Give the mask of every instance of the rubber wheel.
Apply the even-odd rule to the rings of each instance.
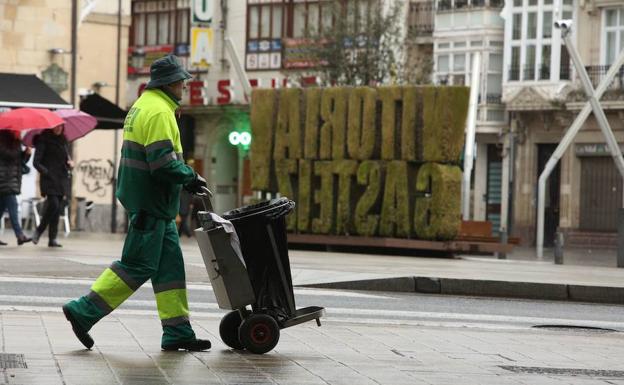
[[[219,329],[220,336],[223,342],[228,346],[234,349],[243,350],[244,348],[243,344],[239,341],[238,331],[242,321],[241,317],[238,311],[231,311],[224,316],[221,320],[220,324]]]
[[[265,314],[253,314],[243,321],[239,329],[239,340],[248,351],[257,354],[263,354],[270,351],[277,345],[280,334],[280,329],[274,318]]]

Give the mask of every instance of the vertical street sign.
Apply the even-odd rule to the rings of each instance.
[[[191,6],[192,14],[192,24],[211,24],[214,12],[214,0],[192,0],[192,8]]]

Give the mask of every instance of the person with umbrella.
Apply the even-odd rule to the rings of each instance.
[[[63,120],[57,115],[47,109],[23,108],[18,108],[4,113],[0,114],[0,131],[2,135],[0,154],[2,154],[0,164],[0,213],[4,212],[5,208],[8,208],[14,231],[18,239],[18,246],[31,240],[24,236],[17,218],[17,201],[15,195],[21,193],[22,163],[25,158],[30,156],[30,150],[21,151],[20,139],[20,131],[35,129],[42,129],[56,127],[62,124]]]
[[[32,129],[27,132],[23,139],[25,145],[36,148],[33,164],[40,174],[40,190],[42,195],[46,197],[46,207],[42,219],[33,236],[33,243],[37,244],[41,236],[48,226],[49,247],[58,247],[62,246],[57,240],[59,218],[64,204],[64,197],[68,195],[70,187],[70,178],[73,162],[69,154],[68,142],[74,141],[90,132],[97,125],[97,119],[83,112],[70,109],[68,110],[59,110],[54,112],[62,123],[51,129]]]
[[[147,281],[151,279],[162,328],[161,349],[168,351],[186,350],[191,351],[202,351],[211,348],[210,341],[197,338],[190,323],[185,278],[184,263],[175,221],[179,206],[179,197],[182,187],[193,193],[201,192],[207,182],[183,161],[180,134],[175,118],[175,112],[179,106],[185,81],[192,77],[180,64],[175,56],[168,55],[153,62],[150,69],[150,81],[143,93],[131,108],[125,120],[122,151],[116,195],[129,213],[129,228],[120,260],[115,262],[101,274],[93,284],[89,293],[64,305],[63,311],[77,337],[86,348],[90,349],[94,343],[88,332],[100,320],[119,306]]]
[[[19,246],[32,240],[25,236],[20,225],[18,214],[18,204],[16,196],[20,194],[21,190],[23,167],[30,157],[31,153],[29,147],[22,151],[20,132],[13,130],[0,130],[0,218],[3,212],[8,209],[11,224]],[[0,245],[7,245],[7,243],[0,241]]]
[[[63,247],[57,240],[59,218],[64,202],[64,197],[68,195],[71,169],[73,168],[73,162],[69,154],[68,142],[63,134],[64,124],[51,129],[47,129],[36,136],[34,141],[35,149],[33,164],[40,174],[40,192],[46,199],[45,209],[40,223],[33,235],[32,240],[35,245],[48,227],[48,247]]]

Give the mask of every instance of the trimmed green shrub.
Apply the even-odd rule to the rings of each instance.
[[[403,237],[409,237],[411,228],[410,223],[410,214],[408,184],[408,166],[406,161],[389,161],[387,165],[383,199],[382,203],[380,227],[379,233],[383,236],[390,237],[394,236]]]
[[[352,89],[349,98],[349,108],[347,136],[347,145],[348,155],[351,159],[364,160],[368,160],[372,158],[379,135],[375,126],[376,122],[376,105],[377,93],[376,89],[369,87],[361,87]]]
[[[304,94],[304,98],[306,107],[304,145],[304,158],[314,160],[318,159],[319,155],[318,151],[319,141],[320,113],[320,107],[322,91],[321,88],[314,87],[305,89]]]
[[[464,142],[464,129],[468,110],[469,88],[465,87],[431,87],[423,88],[423,115],[424,119],[423,136],[423,155],[421,159],[427,162],[449,163],[458,164]]]
[[[401,150],[401,159],[409,161],[422,161],[418,154],[422,154],[422,128],[423,124],[422,109],[422,87],[408,86],[403,88],[403,103],[400,146]]]
[[[293,189],[293,180],[292,175],[296,175],[298,170],[297,160],[293,159],[275,159],[275,171],[278,187],[278,191],[284,196],[296,201],[297,200],[296,195]],[[294,213],[286,217],[287,229],[291,231],[296,229],[297,220],[296,219],[297,215]]]
[[[455,238],[459,231],[461,223],[461,187],[462,173],[460,167],[433,163],[426,163],[419,169],[416,182],[417,195],[415,202],[414,223],[415,233],[419,238],[433,240],[449,240]]]
[[[356,204],[354,221],[357,234],[365,236],[372,236],[376,234],[379,221],[379,215],[370,214],[379,203],[378,202],[380,197],[382,173],[381,166],[381,162],[377,161],[364,161],[360,163],[357,172],[357,184],[363,186],[367,187]]]
[[[273,146],[273,128],[275,120],[275,90],[257,89],[252,92],[251,112],[250,117],[252,134],[253,138],[251,145],[250,158],[250,164],[252,179],[251,187],[255,190],[267,191],[271,189],[272,185],[270,178],[271,162],[271,158]]]
[[[325,89],[322,94],[321,101],[321,116],[323,123],[320,129],[320,138],[319,159],[344,159],[346,154],[346,128],[348,99],[350,88],[344,87],[335,87]]]
[[[338,175],[338,191],[336,211],[336,226],[335,230],[336,234],[350,234],[353,228],[352,217],[352,212],[353,208],[352,203],[353,181],[353,177],[356,173],[358,166],[358,162],[354,160],[334,160],[334,173]]]
[[[312,219],[311,227],[312,233],[328,234],[331,232],[334,221],[334,197],[336,196],[334,186],[333,162],[329,161],[317,161],[313,163],[314,175],[320,177],[320,189],[314,191],[314,203],[320,206],[319,217]]]
[[[306,160],[299,160],[298,185],[298,194],[296,202],[297,206],[297,229],[301,232],[308,232],[310,229],[311,205],[312,172],[312,161]]]
[[[378,88],[378,98],[381,102],[381,159],[386,160],[395,160],[397,156],[396,150],[398,142],[397,134],[398,130],[397,117],[397,105],[402,96],[402,87],[396,86],[391,86],[387,87],[382,87]]]
[[[279,91],[279,107],[275,134],[274,159],[298,159],[302,157],[301,144],[301,133],[302,129],[301,110],[301,89],[297,88],[286,88]]]

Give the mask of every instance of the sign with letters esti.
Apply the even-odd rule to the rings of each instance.
[[[192,4],[191,9],[192,14],[191,19],[193,24],[204,24],[211,25],[214,13],[214,0],[192,0]]]

